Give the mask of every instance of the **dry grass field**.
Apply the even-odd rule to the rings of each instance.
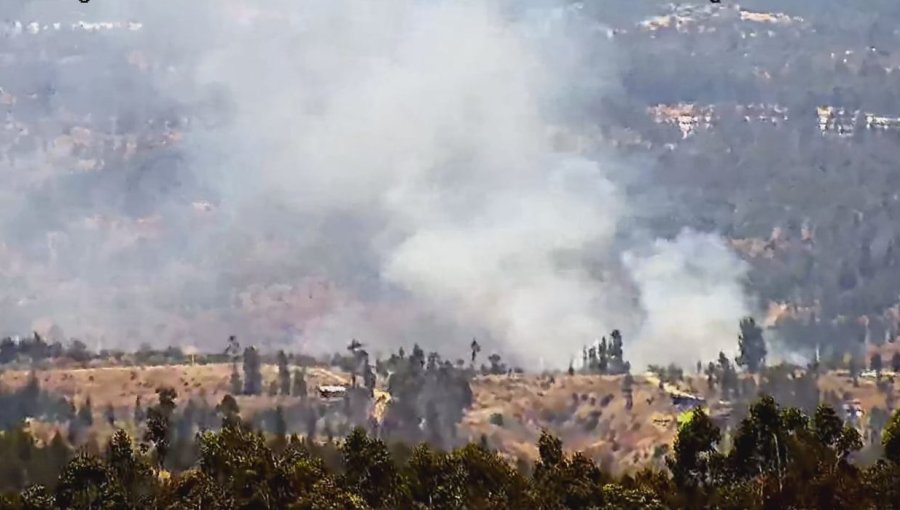
[[[143,367],[111,367],[76,369],[51,369],[38,372],[38,378],[43,389],[68,397],[78,406],[90,395],[95,411],[111,403],[114,408],[132,408],[138,395],[145,404],[156,401],[156,389],[163,386],[175,387],[181,401],[191,398],[201,398],[214,405],[220,401],[225,394],[229,393],[229,382],[232,369],[230,364],[198,364]],[[349,376],[320,368],[311,368],[306,371],[309,388],[319,385],[347,383]],[[236,397],[242,409],[252,411],[260,406],[272,404],[272,400],[283,399],[288,400],[292,397]],[[13,388],[24,385],[30,373],[26,371],[8,371],[0,375],[0,384]],[[265,365],[262,369],[264,380],[267,384],[276,378],[277,368],[273,365]]]
[[[473,381],[474,403],[458,426],[461,437],[474,441],[485,435],[490,445],[512,458],[536,459],[536,442],[543,428],[550,429],[561,438],[568,449],[582,451],[618,471],[651,464],[660,465],[675,436],[678,411],[654,377],[635,376],[633,388],[633,407],[629,412],[622,391],[622,376],[562,375],[552,376],[523,375],[478,377]],[[229,390],[230,364],[146,366],[75,369],[50,369],[37,373],[42,388],[69,397],[79,406],[90,395],[95,415],[95,435],[103,440],[112,430],[102,417],[104,410],[110,403],[124,423],[131,417],[136,396],[140,396],[145,405],[156,401],[155,389],[163,385],[176,387],[180,404],[191,398],[204,399],[214,406]],[[862,378],[855,388],[848,376],[832,371],[819,379],[820,390],[831,390],[858,400],[864,410],[885,405],[884,395],[876,390],[874,381]],[[297,402],[296,397],[264,396],[236,396],[245,417],[277,405]],[[307,368],[307,379],[311,394],[317,385],[348,384],[350,375],[326,368]],[[13,388],[24,385],[29,375],[28,371],[8,371],[0,375],[0,384]],[[700,393],[714,402],[714,395],[705,395],[706,381],[690,377],[678,389]],[[48,438],[55,429],[51,424],[36,423],[32,427],[39,437]],[[277,377],[277,368],[273,365],[263,366],[264,388]]]
[[[533,458],[537,455],[535,444],[542,428],[548,428],[559,434],[569,448],[583,450],[593,455],[609,455],[620,461],[627,452],[626,464],[642,464],[650,460],[656,447],[671,442],[675,431],[674,420],[653,420],[653,416],[670,418],[677,413],[666,396],[655,384],[636,376],[634,388],[634,409],[626,413],[620,377],[575,375],[552,378],[533,376],[489,376],[476,378],[473,384],[475,404],[466,414],[459,428],[462,437],[477,440],[484,434],[492,445],[512,457]],[[95,415],[95,432],[101,439],[111,431],[101,415],[110,403],[123,420],[131,416],[136,396],[140,396],[144,405],[155,401],[157,388],[165,385],[175,387],[183,404],[188,398],[204,399],[214,406],[229,390],[230,364],[112,367],[77,369],[50,369],[37,373],[42,388],[68,397],[80,406],[90,395]],[[246,416],[282,403],[296,403],[296,397],[238,396],[237,401]],[[349,383],[349,375],[334,370],[316,367],[307,369],[307,379],[311,393],[316,385]],[[29,377],[28,371],[8,371],[0,375],[0,384],[12,388],[23,386]],[[263,367],[265,385],[276,378],[277,370],[272,364]],[[47,424],[34,424],[33,428],[39,436],[48,436],[55,430]]]
[[[636,377],[633,389],[633,408],[628,412],[622,392],[622,378],[617,376],[598,376],[576,375],[551,378],[490,376],[478,379],[474,385],[476,402],[463,421],[460,430],[474,440],[484,434],[492,446],[512,456],[533,459],[537,456],[536,443],[542,428],[549,428],[562,439],[568,449],[583,451],[590,456],[615,462],[621,468],[646,464],[663,452],[659,447],[671,443],[676,430],[674,418],[678,412],[664,392],[655,384],[642,377]]]

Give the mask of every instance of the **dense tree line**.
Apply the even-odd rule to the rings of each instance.
[[[41,510],[60,509],[198,508],[211,509],[514,509],[658,509],[675,508],[766,509],[770,508],[891,509],[900,507],[900,412],[892,415],[882,435],[883,456],[866,468],[853,461],[863,442],[856,430],[845,425],[832,408],[822,404],[809,416],[795,408],[778,406],[772,397],[760,396],[729,440],[700,408],[680,428],[663,472],[649,469],[615,478],[581,453],[568,454],[559,440],[545,430],[537,443],[538,460],[514,466],[482,441],[447,451],[425,442],[411,448],[379,439],[356,427],[343,441],[322,444],[294,435],[260,433],[244,422],[236,412],[223,410],[220,428],[196,433],[198,457],[194,464],[173,472],[160,467],[167,450],[166,402],[173,396],[161,394],[156,411],[160,427],[137,444],[122,430],[117,431],[103,448],[72,450],[60,439],[40,446],[27,432],[16,428],[0,437],[0,458],[4,458],[5,486],[15,479],[22,488],[4,494],[0,508]],[[26,463],[28,479],[16,471]]]

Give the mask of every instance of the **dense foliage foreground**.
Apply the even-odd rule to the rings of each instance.
[[[147,430],[137,449],[126,432],[118,430],[102,451],[74,451],[59,466],[55,483],[30,485],[24,492],[5,495],[0,505],[4,509],[328,509],[652,509],[675,508],[767,509],[900,509],[900,412],[895,412],[882,436],[883,456],[873,466],[862,468],[851,462],[862,443],[856,430],[845,425],[832,408],[821,405],[810,418],[794,408],[780,408],[771,397],[763,396],[752,405],[747,416],[726,440],[703,410],[694,410],[693,418],[682,424],[668,460],[669,473],[649,470],[615,479],[602,471],[592,460],[580,454],[565,455],[561,442],[546,431],[539,440],[540,459],[532,465],[512,466],[483,441],[445,452],[424,444],[411,449],[388,445],[358,428],[338,444],[317,444],[292,436],[265,437],[231,413],[223,413],[221,429],[198,434],[199,461],[193,468],[174,474],[159,468],[170,453],[166,407],[153,407]],[[65,450],[55,443],[40,447],[22,429],[4,433],[0,445],[3,462],[41,463],[48,470]]]

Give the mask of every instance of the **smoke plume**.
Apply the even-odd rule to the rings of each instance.
[[[491,0],[369,2],[365,0],[242,2],[107,2],[96,0],[71,11],[82,19],[141,22],[126,34],[97,30],[82,61],[16,88],[55,86],[45,110],[28,114],[49,136],[71,132],[71,124],[88,123],[93,136],[121,136],[128,128],[167,132],[178,140],[123,163],[81,173],[68,168],[38,182],[21,176],[24,168],[54,167],[50,152],[38,145],[2,170],[16,180],[14,206],[1,213],[5,238],[38,255],[8,278],[23,282],[14,291],[36,294],[27,305],[14,305],[17,328],[47,316],[71,336],[91,336],[120,347],[146,340],[216,347],[231,331],[249,337],[248,342],[286,344],[316,352],[341,350],[353,336],[379,351],[413,343],[462,357],[472,335],[517,362],[564,366],[587,343],[617,327],[625,334],[626,357],[636,365],[674,361],[690,364],[734,347],[739,317],[751,312],[741,283],[747,270],[714,234],[684,232],[675,239],[653,240],[652,232],[637,232],[644,205],[625,192],[624,181],[654,190],[649,169],[628,162],[598,142],[578,152],[562,150],[553,135],[583,136],[584,114],[602,98],[619,94],[614,48],[600,23],[581,14],[578,5],[532,2],[526,9]],[[49,4],[34,2],[20,13],[24,20],[54,18]],[[76,121],[62,119],[66,109],[75,109]],[[98,224],[98,214],[115,224]]]

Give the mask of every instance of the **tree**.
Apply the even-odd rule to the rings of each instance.
[[[66,353],[67,356],[74,361],[83,363],[90,360],[91,355],[86,346],[81,340],[74,339]]]
[[[29,372],[29,376],[25,386],[19,393],[20,400],[22,407],[21,412],[23,416],[36,417],[41,411],[40,406],[41,394],[42,394],[36,371],[33,369]]]
[[[839,460],[844,461],[853,452],[862,448],[862,441],[858,432],[853,428],[846,425],[831,407],[823,404],[818,406],[814,414],[812,422],[812,432],[820,444],[832,450]]]
[[[18,355],[18,347],[15,341],[9,337],[4,337],[0,343],[0,364],[5,364],[14,361]]]
[[[471,363],[474,368],[477,356],[481,351],[481,346],[474,337],[470,345],[471,353]]]
[[[86,454],[80,454],[67,463],[61,474],[55,493],[55,503],[58,508],[78,510],[85,510],[99,508],[126,508],[124,495],[114,476],[100,459]]]
[[[884,429],[882,436],[882,444],[884,451],[884,457],[895,464],[900,465],[900,409],[893,412]]]
[[[459,461],[455,458],[426,444],[421,444],[413,450],[406,468],[410,496],[413,502],[423,508],[459,508],[466,498],[465,479],[465,474]]]
[[[77,419],[83,427],[89,427],[93,425],[93,417],[92,404],[90,396],[87,396],[83,404],[79,409],[77,415]]]
[[[716,366],[713,362],[709,362],[707,367],[705,371],[707,383],[707,386],[710,391],[712,391],[716,388],[717,374]]]
[[[133,417],[135,424],[142,424],[145,418],[145,413],[142,407],[141,402],[141,397],[136,395]]]
[[[689,419],[680,426],[674,444],[674,455],[666,459],[666,463],[673,475],[675,483],[681,488],[698,489],[710,486],[716,483],[718,478],[718,470],[723,459],[716,449],[721,437],[720,430],[712,422],[707,414],[701,409],[697,408],[692,413]]]
[[[281,395],[290,395],[291,389],[291,383],[290,370],[288,364],[288,360],[287,356],[283,350],[279,350],[277,358],[278,372],[280,391]]]
[[[762,329],[757,325],[752,317],[746,317],[740,321],[739,347],[740,355],[736,358],[736,362],[740,365],[745,367],[750,373],[756,374],[764,364],[767,352],[765,342],[762,333]]]
[[[230,385],[229,383],[231,393],[239,395],[243,392],[243,383],[237,368],[237,364],[232,364],[232,372],[230,378]]]
[[[255,347],[251,346],[244,349],[243,357],[244,387],[243,393],[246,395],[259,395],[262,391],[262,385],[261,362],[259,354]]]
[[[274,433],[277,440],[282,442],[286,440],[287,432],[287,425],[284,414],[284,409],[280,405],[275,408],[273,423]]]
[[[718,380],[724,394],[730,397],[734,397],[738,391],[738,377],[735,369],[728,357],[722,352],[720,352],[718,360]]]
[[[117,430],[109,440],[106,449],[106,461],[109,471],[122,489],[123,495],[127,501],[130,508],[134,508],[148,498],[156,488],[155,481],[151,467],[147,464],[144,458],[134,452],[131,442],[131,438],[122,430]]]
[[[532,492],[536,503],[535,508],[550,510],[560,508],[585,508],[600,507],[603,502],[602,490],[605,480],[604,475],[594,462],[580,453],[576,453],[570,458],[565,455],[560,440],[545,430],[538,441],[538,447],[540,459],[534,466]]]
[[[225,351],[225,354],[231,357],[233,363],[235,364],[241,353],[240,348],[240,344],[237,340],[235,335],[229,336]]]
[[[870,369],[876,372],[876,376],[879,378],[883,369],[883,364],[882,357],[880,353],[876,352],[871,356],[870,363]]]
[[[171,430],[171,419],[176,406],[175,401],[177,394],[173,388],[168,388],[164,387],[157,389],[158,400],[158,404],[148,409],[147,416],[146,430],[144,436],[144,440],[152,444],[156,450],[157,464],[160,468],[163,466],[167,456],[171,442],[172,431]]]
[[[57,507],[55,505],[55,498],[49,494],[45,486],[40,484],[36,484],[25,489],[22,493],[21,497],[23,510],[52,510]],[[0,504],[5,503],[9,507],[13,507],[13,504],[2,501]]]
[[[225,395],[219,404],[217,405],[216,410],[220,415],[222,419],[223,427],[239,423],[240,419],[239,415],[240,411],[239,407],[235,399],[232,395]]]
[[[611,340],[607,352],[609,362],[609,372],[615,374],[620,374],[626,372],[626,364],[624,360],[623,343],[622,336],[619,330],[615,329],[610,334]]]
[[[507,371],[505,364],[502,363],[502,359],[500,355],[496,353],[492,353],[488,358],[490,364],[489,373],[495,375],[500,375],[506,373]]]
[[[632,375],[629,373],[624,376],[623,381],[623,385],[622,389],[625,399],[626,404],[625,405],[626,410],[630,411],[633,407],[633,393],[634,379]]]
[[[374,508],[392,508],[404,506],[397,504],[402,501],[404,489],[399,472],[394,464],[386,447],[382,441],[368,437],[362,428],[358,427],[353,430],[340,447],[345,472],[341,476],[341,480],[356,493],[360,494],[367,504]]]
[[[307,384],[305,378],[305,370],[295,369],[294,371],[292,391],[293,396],[298,396],[304,399],[306,398],[308,389],[307,388]]]
[[[900,351],[895,351],[891,359],[891,365],[892,371],[896,374],[900,374]]]
[[[771,475],[778,481],[779,487],[783,486],[788,460],[788,448],[798,432],[806,429],[808,420],[796,408],[779,409],[774,399],[768,395],[763,395],[750,406],[748,416],[743,419],[734,435],[732,447],[727,458],[730,471],[739,477],[747,479],[760,474]]]
[[[851,355],[848,361],[848,371],[852,381],[854,387],[859,387],[858,378],[860,370],[860,363],[855,355]]]

